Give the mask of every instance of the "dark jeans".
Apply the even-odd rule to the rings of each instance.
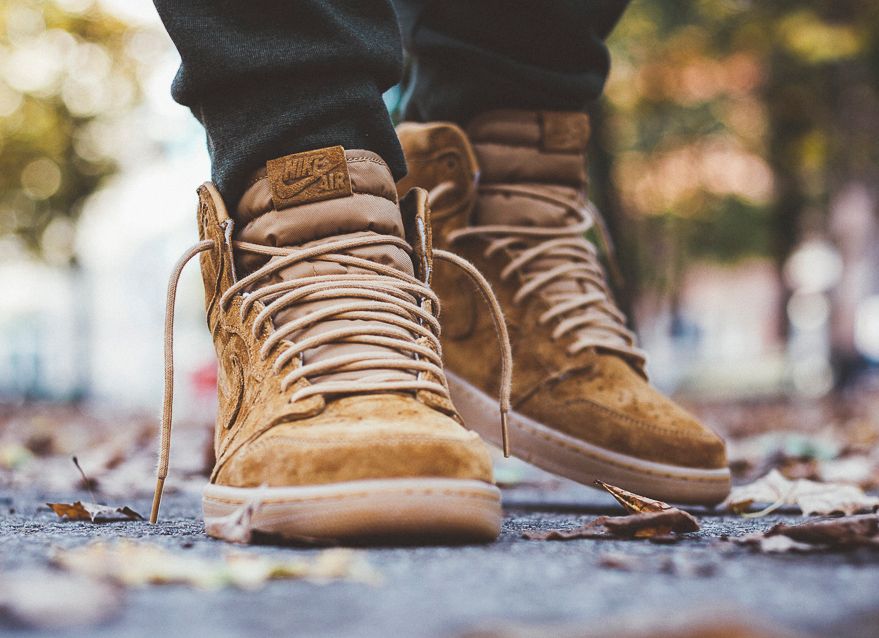
[[[214,179],[228,204],[235,205],[249,175],[266,160],[289,153],[336,145],[375,151],[385,159],[398,179],[406,174],[405,162],[381,94],[401,80],[404,68],[401,35],[413,60],[406,88],[405,117],[420,120],[449,120],[464,123],[478,112],[494,108],[581,109],[600,94],[610,65],[604,40],[624,10],[628,0],[395,0],[295,0],[154,0],[159,13],[183,60],[171,90],[175,100],[190,108],[206,129]]]

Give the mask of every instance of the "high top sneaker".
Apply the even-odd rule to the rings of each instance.
[[[429,287],[432,260],[426,192],[417,188],[400,202],[388,167],[375,153],[334,147],[272,159],[256,177],[234,210],[228,211],[214,186],[207,182],[199,190],[198,226],[201,240],[183,260],[200,252],[208,321],[219,359],[219,404],[215,441],[216,463],[203,497],[207,533],[231,539],[240,538],[240,526],[223,524],[240,511],[249,530],[287,537],[341,540],[393,536],[493,540],[499,532],[501,510],[486,444],[464,427],[450,399],[440,356],[437,298]],[[159,474],[159,492],[166,472],[170,425],[170,393],[166,401],[165,436]]]
[[[578,113],[501,111],[486,113],[472,121],[466,133],[451,123],[403,124],[397,128],[411,171],[398,187],[418,186],[431,190],[435,246],[452,250],[474,264],[492,284],[507,319],[515,361],[510,436],[512,453],[547,470],[589,485],[598,479],[647,496],[683,503],[714,504],[727,496],[730,480],[723,440],[648,383],[644,370],[644,357],[611,295],[596,247],[589,238],[601,234],[600,219],[586,197],[586,146],[590,132],[588,116]],[[433,281],[444,308],[443,348],[453,398],[469,426],[494,442],[498,440],[485,416],[497,389],[490,361],[472,354],[491,351],[490,324],[479,310],[472,287],[463,283],[457,274],[439,267]]]

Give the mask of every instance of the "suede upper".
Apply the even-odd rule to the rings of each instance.
[[[266,353],[267,344],[273,332],[315,310],[333,310],[320,304],[346,305],[346,297],[289,304],[268,321],[256,322],[265,307],[261,300],[247,306],[246,293],[299,277],[352,276],[346,255],[319,257],[274,271],[271,281],[258,281],[222,302],[223,293],[238,281],[280,256],[252,254],[242,248],[249,245],[307,250],[350,238],[392,237],[422,244],[410,253],[397,245],[378,244],[352,250],[355,256],[401,272],[403,276],[423,277],[430,254],[423,249],[430,237],[415,237],[416,229],[430,224],[424,195],[416,192],[404,201],[405,212],[401,212],[389,170],[376,155],[363,151],[346,151],[352,194],[276,210],[266,176],[258,175],[231,217],[211,184],[200,187],[199,230],[201,238],[214,241],[215,247],[201,256],[208,321],[218,355],[219,406],[215,442],[217,461],[211,481],[237,487],[310,485],[353,480],[410,477],[436,477],[492,481],[490,457],[480,437],[462,427],[447,396],[428,390],[315,394],[291,401],[293,394],[338,383],[358,383],[365,374],[355,365],[314,378],[301,378],[285,389],[283,378],[303,366],[335,358],[414,360],[392,347],[357,339],[315,347],[276,366],[278,352],[318,333],[360,326],[385,329],[386,316],[405,317],[405,310],[368,313],[357,319],[331,319],[290,335]],[[367,372],[383,382],[418,383],[434,378],[428,373],[391,368]],[[412,342],[425,346],[426,340],[412,336]],[[388,334],[402,333],[392,324]],[[399,299],[409,298],[403,287]],[[379,282],[387,289],[387,277]]]
[[[486,255],[487,238],[469,235],[453,242],[456,231],[488,225],[553,228],[575,223],[570,211],[585,204],[586,170],[585,150],[589,132],[588,116],[577,113],[546,113],[503,111],[478,116],[468,128],[469,136],[454,124],[400,124],[398,131],[411,173],[397,187],[421,186],[434,192],[434,243],[440,248],[452,250],[476,265],[492,284],[507,319],[514,356],[513,409],[551,428],[609,450],[654,462],[697,468],[721,468],[727,465],[723,440],[650,385],[642,371],[642,358],[627,340],[626,332],[614,325],[613,310],[595,310],[589,320],[555,339],[553,335],[563,317],[547,321],[544,314],[565,295],[596,293],[607,288],[603,280],[592,283],[558,278],[518,302],[516,292],[541,272],[566,266],[559,250],[547,261],[529,261],[529,270],[504,275],[510,263],[532,245],[512,243]],[[448,369],[490,394],[498,392],[492,356],[472,357],[474,352],[493,352],[491,320],[479,312],[475,292],[455,273],[440,264],[432,284],[443,304],[443,349]],[[569,348],[585,335],[595,345],[572,353]],[[517,186],[527,186],[530,196],[518,196]],[[530,194],[535,191],[548,194],[544,203]]]

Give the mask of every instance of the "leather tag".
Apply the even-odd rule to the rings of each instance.
[[[586,150],[591,132],[589,116],[585,113],[555,112],[541,112],[542,132],[542,148],[548,152],[582,152]]]
[[[340,145],[316,150],[293,154],[271,160],[266,163],[267,176],[270,184],[272,200],[276,210],[293,206],[353,195],[344,148]]]

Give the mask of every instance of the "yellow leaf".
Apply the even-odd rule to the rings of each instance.
[[[257,589],[270,580],[285,579],[302,579],[320,583],[341,580],[377,585],[381,580],[379,575],[366,561],[362,552],[340,548],[321,551],[312,561],[299,558],[288,559],[245,552],[231,552],[221,558],[207,558],[170,552],[158,545],[142,542],[124,541],[115,543],[98,542],[70,550],[57,550],[52,560],[55,564],[71,572],[132,587],[152,585],[179,584],[209,590],[231,587],[243,589]]]

